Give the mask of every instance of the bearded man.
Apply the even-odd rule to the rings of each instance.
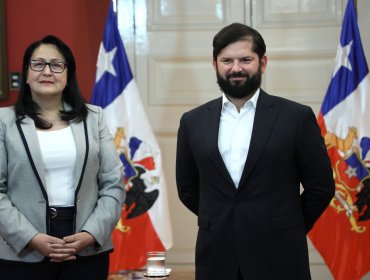
[[[255,30],[243,24],[235,23],[221,29],[215,36],[213,42],[213,64],[222,96],[184,114],[181,119],[178,132],[176,166],[176,178],[179,197],[185,206],[198,217],[198,231],[195,262],[197,280],[264,280],[311,279],[306,235],[329,204],[334,194],[335,187],[329,157],[314,114],[310,107],[279,97],[270,95],[260,88],[262,76],[267,67],[266,47],[262,36]],[[304,189],[300,193],[300,184]]]

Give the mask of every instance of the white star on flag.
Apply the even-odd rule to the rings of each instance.
[[[105,72],[110,72],[113,76],[117,76],[116,73],[113,63],[113,60],[115,56],[118,47],[114,47],[111,51],[107,52],[104,47],[103,42],[101,42],[99,50],[97,65],[96,79],[96,83],[98,82]]]
[[[348,166],[348,169],[343,172],[346,173],[348,175],[349,179],[353,177],[357,177],[357,168],[353,168],[350,166]]]
[[[346,46],[342,47],[340,43],[338,46],[337,53],[335,58],[336,64],[334,68],[333,75],[332,74],[333,78],[342,66],[346,68],[351,71],[352,71],[352,67],[350,61],[348,57],[351,51],[351,48],[353,41],[352,39]]]

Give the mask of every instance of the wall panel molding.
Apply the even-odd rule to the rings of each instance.
[[[324,26],[337,25],[341,23],[341,15],[342,9],[341,0],[315,0],[311,1],[301,0],[281,0],[277,1],[269,0],[261,0],[253,2],[253,13],[257,15],[256,18],[257,28],[264,27],[291,27],[314,26]]]
[[[333,64],[333,52],[278,52],[268,52],[268,59],[267,70],[262,79],[262,87],[273,94],[308,105],[320,105],[322,101],[330,81]]]
[[[203,103],[221,95],[216,81],[216,76],[212,64],[212,59],[208,56],[178,56],[151,56],[149,59],[149,72],[148,76],[149,84],[148,94],[149,100],[149,104],[154,105],[197,105]]]
[[[197,30],[218,29],[231,21],[244,19],[244,9],[240,9],[240,5],[244,5],[243,0],[216,0],[212,1],[208,0],[186,0],[181,1],[161,0],[151,0],[146,2],[148,3],[148,30]]]

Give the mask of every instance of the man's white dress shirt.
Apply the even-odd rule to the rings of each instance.
[[[223,94],[221,115],[219,127],[218,144],[219,150],[229,173],[237,189],[242,174],[249,149],[256,108],[258,98],[260,90],[259,88],[251,99],[246,102],[239,112],[234,104],[228,100],[225,94]]]

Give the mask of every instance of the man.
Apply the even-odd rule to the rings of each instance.
[[[213,64],[223,96],[188,112],[182,116],[178,133],[176,169],[176,175],[179,197],[186,207],[198,216],[198,224],[199,228],[196,247],[196,280],[234,280],[238,279],[251,280],[300,280],[311,279],[310,273],[306,235],[327,206],[334,194],[334,184],[331,167],[326,148],[313,112],[309,107],[278,97],[270,95],[260,89],[261,77],[267,66],[266,48],[263,38],[256,30],[242,24],[235,23],[225,27],[215,35],[213,42]],[[300,183],[305,191],[300,194]]]

